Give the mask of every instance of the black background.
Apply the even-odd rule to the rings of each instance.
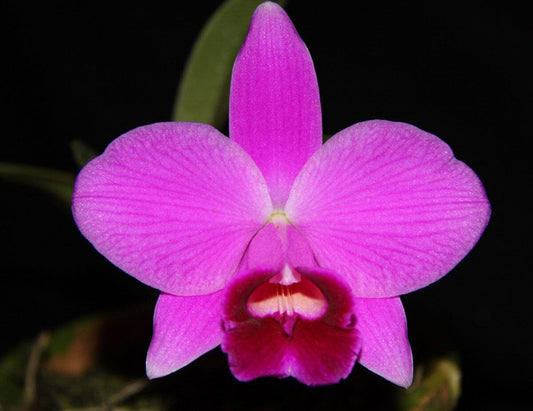
[[[530,57],[533,29],[523,10],[513,8],[511,2],[489,4],[479,1],[458,7],[431,1],[427,5],[337,2],[316,3],[294,0],[286,8],[313,56],[321,89],[324,132],[330,135],[358,121],[380,118],[412,123],[445,139],[458,157],[473,168],[484,183],[493,207],[492,220],[479,244],[448,276],[432,286],[403,298],[408,317],[415,361],[431,350],[427,345],[443,338],[460,351],[464,375],[461,409],[525,409],[532,382],[533,356],[527,334],[531,325],[531,282],[529,194],[531,190],[530,131],[526,132],[526,119],[531,109]],[[137,126],[169,119],[179,77],[192,43],[203,24],[221,2],[212,0],[183,5],[125,4],[123,8],[89,2],[52,1],[31,3],[8,1],[5,16],[3,98],[5,103],[0,161],[28,163],[76,172],[68,144],[73,138],[82,139],[101,152],[112,139]],[[156,297],[156,293],[111,266],[79,234],[69,214],[42,195],[16,185],[0,182],[2,197],[1,231],[2,235],[1,314],[2,332],[1,353],[23,338],[34,337],[40,330],[54,327],[80,315]]]

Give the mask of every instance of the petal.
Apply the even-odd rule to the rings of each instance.
[[[318,86],[312,60],[308,51],[289,18],[280,6],[270,1],[259,6],[253,16],[248,35],[235,63],[232,76],[230,100],[230,137],[241,145],[253,158],[265,177],[275,207],[282,207],[288,196],[293,180],[307,160],[320,146],[322,141],[321,114]]]
[[[359,349],[359,340],[356,331],[339,328],[321,321],[312,321],[303,320],[295,326],[295,339],[296,343],[292,344],[292,351],[293,363],[289,373],[302,383],[313,386],[338,383],[339,381],[348,377],[354,367]]]
[[[269,223],[260,230],[254,237],[250,243],[247,250],[246,255],[240,267],[240,270],[257,270],[277,272],[283,268],[284,262],[285,246],[279,230],[274,224]]]
[[[249,310],[249,299],[257,289],[265,285],[272,277],[274,273],[260,272],[252,272],[237,276],[228,286],[224,304],[224,331],[221,349],[228,354],[231,371],[238,380],[245,381],[266,376],[274,376],[280,378],[291,376],[308,385],[321,385],[335,383],[349,375],[355,363],[359,349],[359,337],[354,329],[353,300],[348,287],[336,275],[318,268],[298,270],[304,279],[318,288],[327,301],[327,311],[320,319],[309,320],[296,316],[273,315],[269,316],[252,316]],[[298,312],[301,307],[294,305],[294,311]]]
[[[248,381],[261,377],[268,376],[282,378],[291,376],[303,383],[311,386],[333,384],[347,377],[351,372],[357,357],[357,341],[356,333],[351,330],[343,330],[320,321],[310,321],[298,319],[294,327],[294,334],[292,338],[288,338],[279,323],[271,317],[247,322],[225,333],[222,345],[222,350],[228,354],[230,368],[234,376],[241,381]]]
[[[336,383],[348,377],[358,359],[362,341],[359,335],[359,331],[354,326],[358,321],[354,308],[354,302],[351,291],[338,275],[330,271],[314,267],[315,268],[299,268],[299,272],[314,283],[324,294],[329,303],[328,310],[322,321],[303,321],[295,327],[294,342],[291,347],[294,360],[291,372],[294,377],[308,385],[319,385]]]
[[[303,235],[291,225],[287,225],[286,230],[287,245],[287,260],[292,267],[314,267],[318,265],[309,244]]]
[[[316,262],[308,243],[302,235],[290,225],[275,223],[269,223],[260,230],[254,237],[250,243],[247,250],[246,255],[240,267],[241,271],[261,270],[275,272],[280,271],[287,262],[291,267],[306,266],[315,266]]]
[[[147,354],[146,367],[148,378],[157,378],[171,373],[183,367],[220,344],[222,337],[222,326],[221,328],[223,290],[212,294],[200,296],[181,297],[168,294],[161,294],[156,305],[154,316],[154,327],[152,340]]]
[[[434,282],[452,269],[476,243],[488,222],[490,207],[481,183],[473,171],[463,163],[455,159],[449,147],[438,138],[411,125],[377,120],[357,124],[339,133],[327,142],[308,162],[296,180],[285,208],[287,217],[309,242],[319,264],[342,274],[349,283],[357,297],[388,297],[410,292]]]
[[[359,355],[358,362],[373,372],[398,385],[406,388],[411,385],[413,376],[413,363],[410,345],[408,340],[406,319],[402,304],[399,297],[383,299],[355,299],[356,326],[361,342],[361,350]]]
[[[206,294],[221,289],[233,275],[251,237],[267,220],[271,212],[271,205],[264,179],[250,157],[237,145],[210,126],[191,123],[159,123],[132,130],[111,143],[105,152],[86,166],[77,177],[73,199],[73,214],[80,231],[110,261],[142,282],[166,292],[178,295]]]

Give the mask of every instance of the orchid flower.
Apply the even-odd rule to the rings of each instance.
[[[230,98],[229,138],[207,124],[179,122],[158,123],[137,128],[114,140],[102,155],[90,162],[78,175],[73,198],[73,215],[82,234],[113,264],[161,293],[155,308],[153,338],[147,354],[147,373],[150,378],[160,377],[178,370],[218,345],[228,354],[230,370],[241,382],[264,376],[293,377],[307,385],[331,384],[347,377],[356,362],[403,388],[411,385],[413,365],[404,310],[399,296],[426,286],[448,273],[476,243],[489,220],[490,208],[482,184],[472,170],[454,157],[450,148],[437,137],[408,124],[378,120],[362,122],[342,130],[322,145],[321,112],[317,79],[309,52],[282,8],[269,1],[259,6],[253,15],[249,32],[233,68]]]

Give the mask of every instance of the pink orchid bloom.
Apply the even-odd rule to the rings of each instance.
[[[273,2],[260,4],[252,18],[249,33],[233,68],[228,138],[209,125],[180,122],[159,123],[134,129],[112,142],[103,154],[89,163],[77,178],[73,200],[73,215],[82,234],[113,264],[161,293],[155,309],[153,338],[147,356],[147,374],[152,379],[178,370],[219,344],[228,355],[230,368],[237,379],[245,381],[264,376],[293,377],[308,385],[332,384],[348,376],[356,361],[399,386],[410,386],[413,366],[404,311],[399,296],[426,286],[448,273],[476,243],[489,220],[490,208],[482,184],[472,170],[456,159],[448,146],[437,137],[408,124],[377,120],[358,123],[340,132],[322,146],[321,114],[318,86],[311,57],[284,10]]]

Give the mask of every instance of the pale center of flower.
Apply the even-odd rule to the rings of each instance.
[[[267,222],[272,223],[277,226],[278,225],[283,224],[289,224],[289,221],[284,211],[274,211],[270,216],[269,220]]]
[[[281,317],[292,317],[296,316],[311,320],[319,318],[323,316],[327,309],[327,300],[319,288],[312,282],[286,266],[284,270],[274,277],[268,282],[263,283],[252,292],[247,301],[247,307],[250,314],[256,317],[263,318],[268,316]]]

